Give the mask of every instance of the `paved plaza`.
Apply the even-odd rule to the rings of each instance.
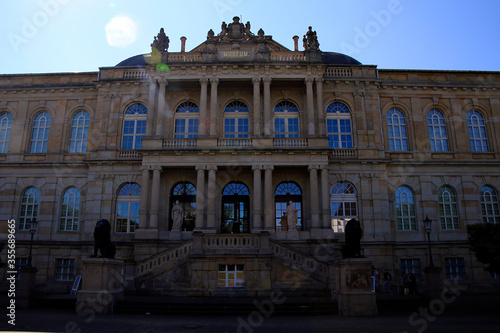
[[[430,301],[426,306],[421,299],[416,299],[412,308],[412,301],[392,299],[380,301],[379,315],[375,317],[340,317],[336,312],[329,314],[322,313],[318,315],[310,312],[286,314],[270,311],[270,307],[248,308],[230,313],[194,313],[163,313],[147,312],[128,314],[121,313],[105,316],[94,316],[90,314],[78,316],[73,309],[47,308],[38,308],[26,310],[16,310],[16,326],[8,325],[5,319],[1,322],[0,331],[52,332],[221,332],[286,332],[344,332],[369,333],[402,332],[452,333],[500,332],[500,320],[498,316],[498,306],[500,299],[498,295],[479,296],[463,295],[450,304]]]

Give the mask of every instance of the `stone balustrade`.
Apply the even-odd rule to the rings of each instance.
[[[192,240],[189,240],[176,247],[170,248],[159,253],[155,255],[138,262],[136,265],[136,278],[143,276],[156,270],[162,270],[167,269],[169,265],[173,264],[177,264],[179,260],[187,257],[191,253],[192,249]]]

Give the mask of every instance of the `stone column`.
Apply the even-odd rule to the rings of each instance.
[[[162,171],[162,166],[153,166],[152,169],[153,171],[151,197],[151,203],[150,218],[149,229],[158,229],[158,224],[159,204],[160,182],[160,175]]]
[[[218,103],[217,96],[218,98],[217,87],[219,82],[219,78],[212,78],[210,79],[211,87],[210,108],[210,136],[214,138],[217,134],[217,115]]]
[[[316,165],[312,165],[308,167],[310,178],[310,185],[311,207],[311,229],[317,229],[320,227],[319,212],[319,198],[317,170],[320,168]]]
[[[204,225],[205,200],[205,172],[206,166],[196,166],[197,173],[196,196],[196,219],[195,230],[199,230],[203,229]]]
[[[272,132],[272,124],[271,107],[270,86],[272,79],[268,77],[264,77],[266,78],[263,78],[264,90],[264,136],[266,137],[270,137]]]
[[[208,177],[208,185],[207,198],[208,202],[207,219],[207,228],[211,231],[215,232],[217,227],[216,224],[216,200],[217,196],[216,189],[216,178],[217,166],[209,166],[208,169],[209,170]]]
[[[326,112],[324,108],[323,101],[323,83],[324,79],[322,78],[317,78],[315,79],[316,83],[317,107],[318,127],[319,131],[319,136],[325,136],[327,135],[326,128]]]
[[[308,129],[308,136],[310,137],[314,137],[315,135],[314,110],[313,89],[313,85],[314,79],[309,77],[305,79],[307,98],[307,111],[308,119],[307,117]]]
[[[200,137],[206,136],[207,130],[208,121],[207,116],[207,99],[208,85],[209,79],[207,78],[201,78],[200,81],[201,87],[200,94],[199,127],[199,133],[198,133]]]
[[[253,175],[254,192],[253,197],[253,224],[251,229],[262,229],[262,198],[261,181],[262,183],[261,175],[262,165],[252,165]]]
[[[274,206],[273,208],[274,202],[273,196],[272,181],[272,173],[274,169],[273,165],[264,166],[265,174],[265,187],[264,191],[265,209],[264,216],[265,214],[265,229],[270,230],[275,230],[274,215],[273,217],[274,210]]]
[[[148,221],[147,216],[148,218],[149,190],[149,186],[150,166],[141,166],[142,174],[141,194],[140,203],[140,208],[139,215],[140,213],[139,222],[139,227],[147,229],[148,227]]]
[[[146,137],[152,137],[153,133],[154,117],[156,113],[155,108],[156,100],[155,102],[156,94],[156,84],[155,80],[151,79],[149,83],[148,107],[147,117],[146,128]]]
[[[328,176],[329,173],[327,164],[321,167],[321,185],[322,199],[323,219],[323,223],[322,228],[328,229],[331,228],[331,215],[330,198],[330,194]]]
[[[254,78],[252,79],[253,87],[253,136],[259,137],[262,135],[261,128],[261,119],[260,86],[261,78]]]
[[[165,115],[166,97],[165,90],[168,83],[166,79],[158,79],[159,86],[158,99],[158,108],[156,114],[156,122],[155,137],[162,137],[163,127],[163,116]]]

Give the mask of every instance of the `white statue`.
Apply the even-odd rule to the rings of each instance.
[[[183,220],[183,215],[184,211],[183,209],[179,204],[179,203],[178,199],[172,209],[172,221],[173,219],[172,231],[180,231],[181,229],[182,224]]]
[[[297,210],[294,205],[293,207],[292,201],[289,201],[289,203],[287,209],[287,214],[288,230],[296,230],[297,228],[298,219],[297,214]]]

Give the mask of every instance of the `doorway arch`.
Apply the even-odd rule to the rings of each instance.
[[[248,233],[250,229],[249,226],[250,217],[249,210],[250,194],[247,186],[241,182],[232,182],[224,187],[222,195],[222,205],[221,233]]]

